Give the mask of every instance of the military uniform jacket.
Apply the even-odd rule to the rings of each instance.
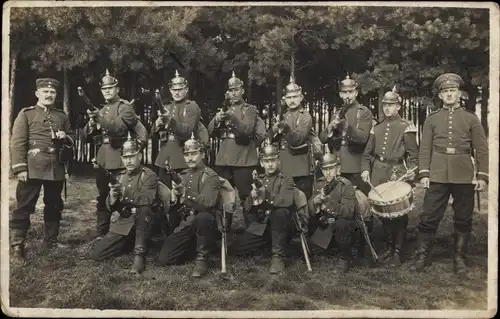
[[[341,168],[341,173],[360,173],[361,167],[361,159],[372,128],[372,115],[369,109],[355,101],[346,112],[347,127],[341,134],[341,144],[340,149],[336,149],[333,145],[333,140],[335,137],[333,133],[329,134],[328,130],[326,129],[321,132],[319,136],[321,142],[328,145],[332,153],[337,152],[340,158]]]
[[[158,178],[156,174],[150,169],[146,167],[141,167],[137,170],[130,173],[126,171],[121,172],[117,177],[122,189],[122,196],[115,203],[111,203],[109,195],[107,199],[108,208],[112,211],[119,211],[128,203],[133,207],[152,206],[157,198]],[[110,231],[121,234],[126,235],[134,225],[136,216],[132,215],[129,217],[120,217],[117,221],[112,223],[110,227]]]
[[[124,167],[121,158],[121,146],[126,139],[130,129],[142,143],[147,143],[147,132],[144,126],[138,119],[131,104],[124,100],[118,97],[113,101],[105,105],[100,111],[99,109],[98,120],[101,125],[103,137],[103,143],[100,147],[96,157],[97,162],[106,169],[119,169]],[[87,123],[83,131],[82,137],[85,139],[90,132],[90,128]]]
[[[325,200],[321,206],[326,211],[332,216],[336,218],[355,219],[356,203],[355,190],[350,181],[343,177],[337,177],[337,179],[330,182],[336,184],[332,191],[325,195]],[[308,200],[309,211],[310,215],[315,214],[318,208],[313,201],[316,196],[320,194],[321,190],[328,184],[324,177],[317,180],[318,181],[315,194]]]
[[[484,131],[478,118],[475,114],[461,107],[451,108],[444,107],[439,110],[429,115],[424,124],[423,132],[420,144],[419,157],[419,177],[430,177],[430,182],[460,184],[470,184],[475,174],[471,157],[473,149],[475,152],[475,160],[477,164],[477,178],[488,181],[488,147]]]
[[[199,107],[195,101],[185,99],[180,102],[174,102],[166,105],[162,111],[162,113],[168,112],[172,117],[169,123],[161,127],[153,126],[153,130],[155,133],[159,133],[161,141],[165,143],[160,150],[155,162],[155,166],[165,168],[165,161],[168,160],[171,168],[175,170],[178,169],[186,169],[187,167],[183,154],[182,147],[184,143],[188,140],[200,121],[201,111]]]
[[[311,152],[311,147],[309,141],[309,135],[312,129],[312,120],[311,115],[302,108],[300,107],[292,110],[290,108],[283,116],[285,123],[289,126],[289,130],[282,136],[280,143],[280,170],[284,175],[293,177],[306,176],[311,175],[312,166],[313,162]],[[307,151],[303,154],[293,155],[289,147],[296,147],[307,143]],[[270,130],[271,138],[274,134],[272,126]]]
[[[59,130],[66,132],[68,138],[64,143],[67,145],[73,145],[74,137],[67,115],[61,110],[53,108],[49,109],[39,105],[23,108],[15,120],[13,125],[11,139],[11,156],[12,170],[14,174],[24,171],[28,171],[28,178],[35,179],[58,181],[65,179],[65,169],[64,165],[58,161],[58,151],[55,144],[52,142],[50,125],[55,132]]]
[[[247,167],[255,166],[258,164],[257,147],[254,140],[258,113],[256,107],[245,102],[241,101],[240,103],[234,104],[228,110],[229,113],[228,120],[226,120],[226,135],[229,136],[221,141],[215,163],[216,166],[224,166]],[[249,145],[241,145],[237,144],[235,139],[230,136],[244,137],[249,140]],[[214,116],[208,126],[209,133],[212,137],[215,133],[216,120]]]
[[[405,174],[407,170],[414,168],[418,165],[418,147],[416,139],[417,130],[412,122],[401,118],[398,114],[390,119],[385,119],[380,123],[374,126],[372,130],[362,158],[361,167],[361,171],[367,171],[371,172],[371,183],[375,186],[387,182],[393,177],[398,178]]]
[[[193,169],[187,169],[182,176],[182,184],[186,187],[185,196],[181,198],[181,202],[188,208],[192,209],[198,212],[211,212],[215,210],[219,199],[222,183],[215,171],[210,168],[203,165],[204,166]]]
[[[274,175],[266,175],[262,180],[264,191],[264,200],[266,204],[273,208],[287,208],[291,207],[294,203],[294,182],[292,177],[287,176],[277,171]],[[249,195],[245,201],[244,206],[247,212],[251,209],[253,199]]]

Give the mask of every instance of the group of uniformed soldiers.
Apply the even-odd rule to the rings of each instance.
[[[401,97],[392,91],[386,93],[381,101],[385,118],[374,126],[371,111],[357,101],[358,84],[348,76],[340,83],[340,96],[344,103],[325,130],[319,133],[319,140],[326,146],[320,162],[323,177],[315,184],[314,136],[311,114],[304,110],[302,88],[291,78],[284,96],[287,112],[264,133],[257,108],[243,100],[244,83],[233,74],[228,83],[225,104],[208,124],[208,135],[222,139],[213,170],[205,165],[205,148],[208,140],[202,136],[207,129],[200,121],[201,110],[196,102],[188,99],[188,82],[177,73],[168,85],[174,102],[163,105],[151,133],[159,135],[162,145],[154,164],[160,169],[158,175],[141,164],[143,147],[148,142],[147,131],[135,113],[132,105],[119,97],[118,80],[107,72],[99,84],[106,103],[99,111],[89,112],[89,121],[83,130],[83,138],[98,144],[96,182],[98,191],[97,204],[96,243],[90,255],[96,261],[120,254],[129,240],[134,241],[134,260],[131,271],[138,274],[143,271],[153,224],[158,221],[158,213],[168,213],[168,233],[158,258],[160,264],[169,265],[195,259],[193,277],[200,277],[209,270],[208,256],[215,248],[221,232],[226,232],[231,228],[232,214],[222,214],[221,191],[227,181],[236,189],[235,211],[242,210],[247,228],[228,248],[229,255],[242,255],[271,248],[270,273],[282,273],[288,244],[297,232],[292,215],[299,211],[310,237],[309,244],[330,251],[336,246],[339,258],[334,270],[342,274],[350,268],[354,246],[360,236],[360,224],[355,221],[361,205],[357,192],[368,195],[371,188],[406,175],[409,183],[417,177],[427,190],[419,225],[418,250],[413,268],[420,271],[430,264],[432,241],[452,194],[455,214],[455,271],[462,275],[466,273],[464,259],[471,230],[475,191],[485,191],[488,180],[488,150],[484,131],[477,116],[460,106],[462,78],[450,73],[439,76],[434,83],[444,106],[427,117],[419,147],[416,138],[417,130],[411,122],[400,117]],[[17,208],[12,212],[10,225],[13,259],[25,262],[24,241],[42,184],[44,189],[45,250],[60,245],[57,240],[63,205],[61,195],[66,163],[60,151],[72,146],[74,139],[66,114],[53,107],[59,82],[53,79],[37,79],[36,84],[37,105],[22,109],[14,123],[11,141],[12,169],[17,176]],[[408,219],[406,215],[395,219],[381,219],[389,237],[388,248],[381,259],[398,266]],[[169,198],[159,201],[158,197],[165,186],[169,191]],[[260,164],[265,176],[256,176],[254,171]],[[333,240],[314,240],[326,232]],[[473,151],[477,168],[477,175],[470,160]],[[416,166],[419,174],[405,174]],[[369,231],[372,226],[370,220],[366,220]]]

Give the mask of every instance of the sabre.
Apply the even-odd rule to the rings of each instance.
[[[226,221],[226,210],[225,205],[222,205],[223,214],[222,219],[223,230],[222,233],[221,252],[221,273],[226,273],[226,260],[227,254],[226,235],[226,226],[227,228]]]

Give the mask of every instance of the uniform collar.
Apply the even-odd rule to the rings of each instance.
[[[205,169],[205,165],[203,164],[200,165],[194,168],[190,168],[188,169],[190,173],[197,173],[203,171]]]
[[[129,176],[134,177],[132,176],[137,176],[142,170],[142,166],[137,167],[135,170],[134,170],[131,172],[127,172]]]
[[[233,103],[233,106],[243,106],[244,104],[244,102],[242,98],[241,100],[240,100],[237,102]]]
[[[265,176],[268,178],[276,177],[279,176],[280,172],[277,170],[276,172],[272,174],[267,174],[266,172]]]
[[[445,105],[444,104],[442,108],[447,110],[451,110],[455,111],[461,108],[460,104],[458,104],[452,107],[449,107]]]
[[[109,104],[114,104],[120,101],[121,99],[119,95],[117,94],[113,99],[108,102],[105,103]]]
[[[293,109],[289,108],[288,109],[289,111],[293,113],[297,112],[301,112],[299,111],[303,110],[303,106],[301,105],[299,105],[299,106]]]
[[[399,113],[397,113],[393,116],[391,117],[387,117],[383,116],[385,117],[384,120],[386,122],[392,122],[398,120],[402,119],[401,118],[401,115],[400,117]]]
[[[177,101],[173,100],[173,103],[176,104],[182,104],[186,102],[187,101],[187,97],[186,97],[180,101]]]
[[[37,103],[37,106],[41,108],[45,113],[47,113],[53,110],[54,109],[54,105],[53,105],[50,107],[42,106],[42,105]]]

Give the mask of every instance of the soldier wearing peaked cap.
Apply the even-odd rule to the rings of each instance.
[[[284,175],[293,177],[296,186],[309,198],[312,194],[313,178],[312,173],[313,169],[313,160],[309,138],[312,128],[312,118],[310,114],[304,110],[302,103],[303,98],[302,88],[296,84],[292,76],[290,82],[286,87],[285,102],[288,107],[287,111],[283,117],[283,121],[274,123],[269,133],[273,138],[273,142],[279,142],[280,148],[280,170]]]
[[[260,163],[265,171],[265,175],[262,180],[254,183],[250,196],[246,198],[244,205],[244,209],[248,211],[248,215],[250,220],[250,225],[246,230],[228,249],[229,253],[235,255],[244,255],[259,251],[270,245],[271,246],[272,256],[270,268],[270,273],[278,273],[284,270],[284,266],[283,259],[285,255],[286,246],[288,245],[292,237],[293,231],[292,207],[294,203],[294,186],[293,179],[282,174],[279,169],[279,151],[277,147],[271,144],[268,138],[264,147],[260,153]]]
[[[309,201],[309,207],[310,217],[308,225],[311,236],[310,240],[312,244],[311,247],[319,247],[325,250],[329,250],[335,243],[338,248],[339,256],[339,260],[334,269],[334,272],[340,274],[347,272],[350,266],[351,257],[351,250],[356,238],[356,232],[357,226],[355,220],[356,199],[355,190],[351,182],[346,178],[339,175],[340,162],[338,157],[334,154],[331,154],[327,148],[321,162],[321,168],[324,176],[318,180],[317,191]]]
[[[42,185],[44,189],[44,238],[41,250],[46,250],[60,245],[57,239],[60,227],[61,214],[63,209],[61,194],[65,177],[65,162],[70,159],[64,158],[62,151],[67,147],[73,147],[74,141],[74,135],[70,127],[68,116],[62,111],[54,107],[59,82],[51,78],[38,78],[36,82],[36,89],[35,94],[38,99],[37,105],[24,108],[20,111],[13,124],[11,139],[11,156],[12,170],[18,180],[16,195],[17,205],[12,214],[10,220],[11,242],[14,259],[19,262],[24,262],[24,244],[30,223],[30,216],[34,211]]]
[[[253,105],[246,103],[243,99],[244,90],[242,81],[233,73],[228,82],[228,90],[226,93],[226,98],[229,105],[227,112],[225,112],[221,109],[211,121],[208,126],[208,130],[210,135],[215,137],[221,124],[224,123],[225,129],[222,130],[220,137],[222,140],[215,161],[215,168],[218,174],[229,181],[234,185],[238,192],[242,201],[249,195],[252,178],[252,172],[258,164],[256,135],[257,131],[258,115],[257,108]]]
[[[91,136],[94,140],[94,143],[99,146],[96,157],[98,164],[115,175],[119,174],[124,168],[120,153],[120,150],[127,137],[127,132],[132,131],[133,137],[137,137],[144,146],[147,142],[147,130],[139,120],[131,104],[127,101],[120,98],[118,94],[119,93],[118,80],[114,77],[106,69],[106,75],[100,80],[101,91],[106,103],[99,111],[95,112],[89,111],[89,121],[82,131],[83,140],[88,140]],[[106,206],[106,199],[109,193],[108,183],[110,182],[109,178],[105,175],[100,167],[96,173],[96,184],[99,194],[97,198],[96,212],[97,218],[96,236],[100,238],[106,234],[109,230],[111,213]],[[100,124],[100,134],[95,134]]]
[[[177,264],[182,263],[195,257],[195,265],[192,273],[192,277],[202,277],[208,270],[208,254],[215,249],[215,242],[218,236],[217,222],[215,215],[218,202],[220,198],[220,192],[222,183],[216,173],[204,164],[205,155],[202,143],[192,137],[186,142],[183,149],[184,157],[188,167],[181,177],[181,183],[172,182],[174,203],[171,207],[170,214],[177,213],[182,217],[182,221],[166,239],[159,254],[159,263],[165,265]]]
[[[147,243],[153,222],[156,218],[153,207],[157,198],[158,177],[152,170],[142,165],[141,143],[135,139],[132,139],[129,132],[128,138],[123,144],[121,151],[121,158],[126,169],[117,175],[117,184],[110,184],[111,189],[106,202],[109,210],[113,212],[111,219],[110,231],[98,242],[90,254],[91,259],[100,261],[123,253],[127,242],[132,238],[134,242],[134,259],[130,272],[135,273],[141,273],[144,268],[145,256],[147,252]]]
[[[193,131],[196,137],[198,125],[204,125],[200,122],[201,110],[196,102],[188,99],[187,96],[189,89],[187,80],[179,75],[177,70],[175,76],[169,83],[169,87],[173,102],[163,106],[161,112],[153,127],[153,132],[159,134],[160,140],[163,144],[155,161],[155,166],[159,167],[159,177],[167,186],[171,187],[171,179],[165,168],[165,161],[168,161],[170,168],[179,173],[188,167],[185,162],[182,150],[183,144],[188,141]]]
[[[383,98],[382,105],[384,116],[383,121],[373,127],[361,161],[362,177],[364,181],[370,183],[374,186],[398,179],[408,171],[414,168],[418,165],[418,147],[416,139],[417,130],[413,123],[400,117],[399,112],[401,105],[401,98],[394,90],[386,93]],[[389,249],[378,258],[382,261],[389,261],[392,266],[400,266],[400,252],[402,248],[404,237],[404,233],[408,224],[408,214],[394,218],[380,218],[389,236]],[[406,181],[412,181],[416,174],[411,174]]]
[[[467,110],[460,106],[461,88],[463,81],[459,75],[447,72],[436,79],[434,85],[439,97],[443,102],[443,107],[428,116],[424,124],[419,153],[419,172],[421,184],[427,189],[424,200],[423,210],[418,227],[419,232],[418,236],[419,248],[413,269],[420,271],[424,270],[431,262],[431,249],[433,240],[438,227],[443,217],[450,195],[453,196],[454,221],[454,270],[461,277],[465,277],[467,272],[466,266],[464,262],[472,225],[472,216],[474,205],[474,190],[482,191],[486,190],[488,181],[488,147],[484,131],[478,117],[472,112]],[[478,171],[476,176],[471,158],[474,150]],[[471,183],[475,176],[478,181],[476,187]]]
[[[370,187],[361,178],[361,160],[372,126],[372,114],[368,108],[360,104],[356,99],[358,92],[358,83],[347,75],[346,78],[340,82],[340,96],[344,103],[326,129],[321,132],[319,136],[322,143],[328,144],[330,151],[338,153],[342,164],[340,169],[341,175],[347,178],[365,194],[368,194]]]

